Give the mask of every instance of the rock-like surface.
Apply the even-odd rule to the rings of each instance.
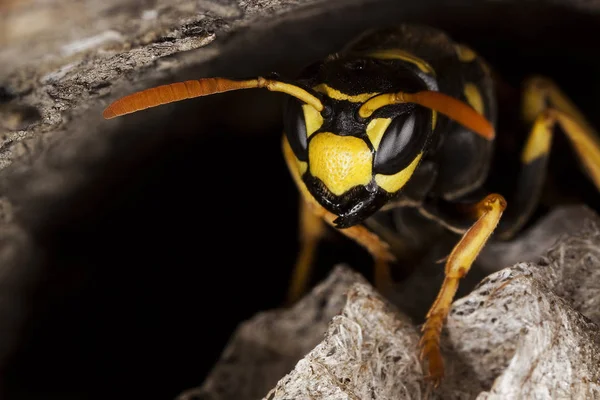
[[[320,342],[332,319],[341,312],[346,301],[346,295],[349,288],[358,283],[366,285],[367,281],[360,275],[345,267],[339,266],[334,269],[329,277],[313,289],[310,294],[301,299],[289,309],[279,309],[258,314],[238,327],[224,351],[221,359],[200,388],[187,391],[180,396],[178,400],[189,400],[207,398],[224,400],[245,399],[258,399],[276,384],[278,379],[295,366],[293,365]]]
[[[600,226],[591,223],[584,232],[566,237],[550,250],[541,263],[521,263],[493,274],[483,280],[471,294],[455,303],[448,320],[449,342],[458,356],[469,365],[483,383],[491,388],[488,393],[481,393],[480,398],[492,399],[513,398],[598,398],[600,394],[600,278]]]
[[[561,238],[568,235],[580,233],[585,224],[594,223],[600,223],[598,216],[591,208],[581,205],[570,205],[562,207],[557,207],[553,209],[537,223],[514,239],[507,242],[500,241],[491,243],[483,249],[477,260],[477,265],[487,271],[493,272],[520,262],[536,262]]]
[[[346,305],[341,313],[333,318],[323,341],[297,363],[293,371],[280,380],[276,387],[263,398],[268,400],[297,399],[404,399],[423,396],[425,385],[416,347],[419,339],[418,331],[408,318],[400,314],[383,299],[369,284],[354,284],[348,292]]]
[[[442,343],[447,375],[441,386],[433,391],[423,376],[424,367],[418,359],[419,326],[402,312],[403,303],[391,304],[348,268],[337,267],[330,277],[291,309],[264,313],[242,325],[212,373],[201,388],[187,392],[180,399],[210,398],[215,399],[253,399],[263,395],[265,399],[426,399],[511,399],[600,398],[600,312],[600,225],[598,217],[575,208],[580,217],[578,225],[584,229],[562,237],[538,262],[519,263],[489,275],[468,295],[455,301],[444,330]],[[278,382],[267,394],[265,382],[273,383],[275,373],[281,374]],[[324,307],[329,311],[319,314],[314,324],[307,323]],[[540,225],[549,226],[555,218],[550,216]],[[330,321],[323,340],[318,343],[330,316]],[[280,372],[289,367],[290,371],[284,375]]]

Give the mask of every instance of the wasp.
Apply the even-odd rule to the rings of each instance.
[[[444,280],[438,295],[426,316],[420,342],[421,358],[428,361],[428,377],[437,387],[445,375],[440,345],[441,331],[459,285],[492,235],[494,240],[507,240],[516,236],[531,218],[539,202],[547,172],[551,146],[555,132],[561,132],[569,142],[584,174],[600,190],[600,141],[597,133],[574,104],[552,80],[541,76],[531,76],[524,82],[519,103],[519,120],[525,139],[518,151],[518,172],[508,177],[513,183],[513,193],[502,193],[488,189],[496,143],[500,104],[495,75],[486,61],[469,46],[454,41],[444,32],[432,27],[410,23],[364,32],[337,52],[308,66],[294,79],[284,79],[276,75],[249,79],[205,78],[155,87],[120,98],[106,108],[102,116],[108,119],[171,102],[235,90],[259,88],[287,94],[283,110],[282,151],[292,177],[300,191],[300,248],[289,291],[290,301],[297,299],[305,290],[316,248],[329,225],[369,250],[374,260],[374,282],[382,290],[391,284],[390,265],[417,250],[427,251],[427,240],[415,240],[423,220],[454,234],[457,240],[445,261]]]

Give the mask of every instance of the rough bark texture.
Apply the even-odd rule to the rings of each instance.
[[[579,232],[564,236],[536,263],[520,263],[487,276],[469,295],[455,301],[447,322],[442,343],[448,377],[437,390],[431,391],[423,377],[424,366],[419,362],[417,348],[419,326],[402,312],[403,303],[391,304],[348,268],[337,267],[329,278],[289,311],[277,310],[257,316],[240,327],[212,373],[200,388],[186,392],[179,398],[187,400],[206,398],[222,400],[259,398],[261,394],[266,399],[430,399],[515,399],[600,398],[600,368],[597,361],[600,356],[600,218],[576,209],[556,212],[583,228]],[[274,381],[274,373],[282,377],[268,394],[265,387]],[[555,219],[551,216],[532,230],[550,226]],[[325,330],[325,338],[308,351],[311,344],[319,342]],[[290,366],[291,371],[283,377],[282,370]],[[324,321],[333,315],[326,331]],[[308,352],[303,358],[298,356],[303,350]],[[347,303],[337,313],[345,298]],[[538,240],[530,233],[529,240]]]
[[[541,262],[535,263],[521,263],[486,277],[471,294],[455,303],[448,320],[449,341],[454,350],[472,369],[483,384],[492,389],[478,397],[486,399],[519,398],[598,398],[600,394],[600,369],[597,361],[600,356],[600,314],[597,309],[600,299],[600,226],[598,217],[594,221],[582,220],[588,226],[579,234],[566,237],[550,250]]]
[[[367,284],[366,280],[360,275],[345,267],[337,267],[326,280],[313,289],[310,296],[306,296],[290,309],[280,309],[261,313],[240,325],[223,353],[223,357],[213,370],[201,388],[185,392],[179,398],[185,400],[214,396],[221,399],[235,399],[239,398],[256,399],[260,398],[277,383],[278,379],[294,367],[295,363],[319,343],[331,320],[338,315],[344,306],[348,289],[356,283]]]
[[[395,399],[419,397],[424,390],[421,367],[415,349],[419,339],[417,329],[411,324],[409,319],[393,310],[370,285],[355,284],[348,291],[346,305],[340,314],[334,317],[325,335],[325,339],[300,361],[296,365],[293,371],[284,377],[272,391],[263,398],[267,399],[363,399]]]

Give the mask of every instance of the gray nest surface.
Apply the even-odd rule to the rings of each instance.
[[[329,277],[291,309],[265,312],[242,324],[234,334],[222,357],[203,384],[182,394],[178,400],[209,399],[428,399],[600,399],[600,218],[584,208],[568,208],[555,213],[585,228],[577,233],[561,236],[553,246],[534,262],[521,262],[487,276],[467,295],[454,302],[444,330],[442,343],[447,375],[441,386],[433,391],[424,377],[425,369],[418,357],[419,324],[402,311],[402,303],[394,304],[382,297],[363,278],[344,265],[336,267]],[[550,216],[530,232],[529,241],[536,240],[536,230],[550,231],[556,216]],[[536,245],[523,238],[522,244],[530,248]]]

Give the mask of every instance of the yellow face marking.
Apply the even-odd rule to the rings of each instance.
[[[313,107],[309,105],[302,105],[306,125],[307,133],[307,137],[309,137],[322,126],[323,122],[323,118],[321,114]]]
[[[284,135],[283,145],[285,154],[289,148],[291,157],[288,161],[288,167],[293,174],[297,174],[300,178],[306,171],[308,166],[307,162],[299,160],[292,151],[286,136]]]
[[[482,98],[481,93],[475,84],[471,83],[466,83],[464,87],[464,94],[468,102],[479,114],[484,115],[484,103]]]
[[[402,170],[395,174],[391,175],[387,175],[379,174],[375,175],[375,180],[378,186],[390,193],[396,192],[402,188],[410,178],[414,172],[422,157],[423,153],[421,152],[411,163],[411,164]]]
[[[455,46],[455,50],[460,61],[463,62],[468,63],[466,62],[471,62],[477,58],[477,53],[467,46],[463,44],[456,44]]]
[[[375,96],[379,94],[378,92],[358,94],[359,95],[349,95],[342,92],[336,89],[332,88],[325,84],[320,84],[312,88],[317,92],[322,93],[333,99],[338,100],[344,100],[355,103],[362,103]]]
[[[297,187],[305,200],[309,202],[315,207],[321,207],[317,201],[308,190],[306,186],[302,180],[302,175],[306,169],[306,162],[302,162],[297,159],[292,150],[287,137],[283,134],[282,146],[284,157],[288,168]],[[304,171],[301,171],[302,167],[304,164]]]
[[[304,161],[301,161],[297,159],[297,163],[298,171],[299,172],[301,176],[305,173],[308,167],[308,163]]]
[[[368,184],[372,178],[372,153],[364,140],[350,136],[341,136],[326,132],[320,132],[309,142],[309,166],[311,174],[322,181],[332,193],[339,196],[355,186]]]
[[[434,110],[432,110],[432,132],[435,129],[437,121],[437,112]]]
[[[368,125],[366,129],[367,136],[368,136],[371,143],[375,149],[377,149],[384,134],[386,130],[392,121],[392,119],[388,118],[376,118],[371,120]]]
[[[532,162],[536,159],[547,154],[550,150],[552,135],[551,127],[552,121],[541,118],[537,118],[521,155],[521,163],[528,164]]]
[[[400,49],[381,49],[383,50],[378,50],[368,53],[367,56],[378,59],[398,59],[409,62],[416,66],[423,72],[430,75],[434,76],[436,75],[434,69],[424,60],[410,53]]]

